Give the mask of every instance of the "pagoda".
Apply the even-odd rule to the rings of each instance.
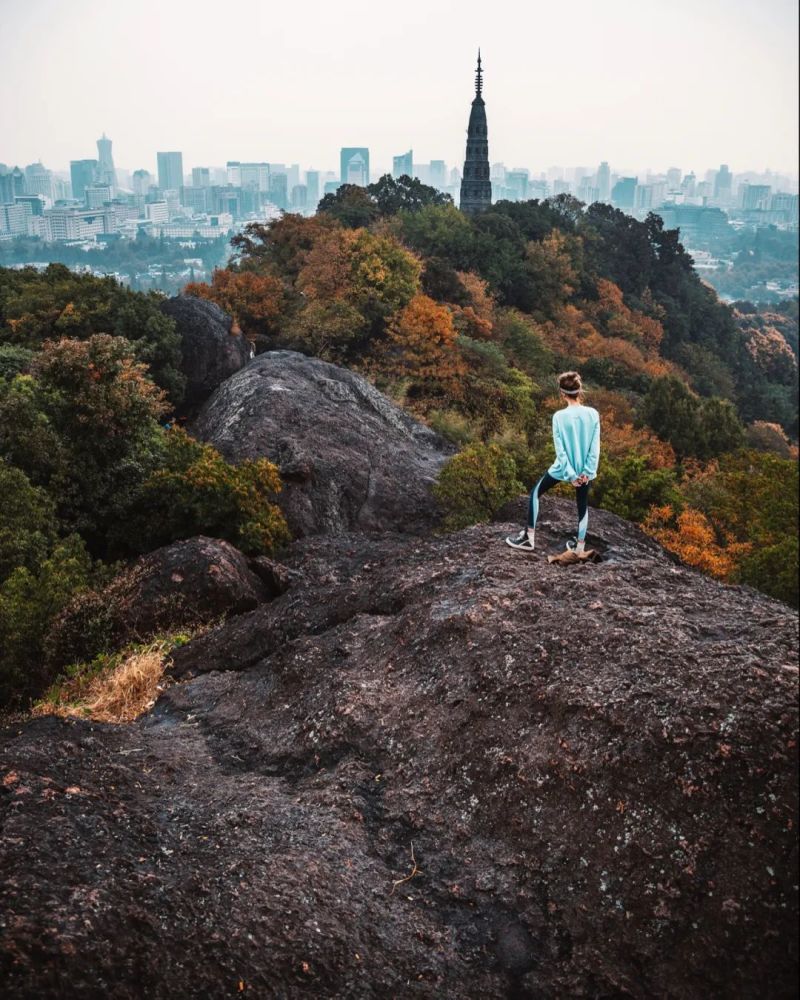
[[[476,93],[472,103],[467,134],[466,154],[460,192],[460,209],[470,215],[481,212],[491,205],[492,192],[488,151],[488,132],[485,105],[482,95],[482,67],[479,49],[475,82]]]

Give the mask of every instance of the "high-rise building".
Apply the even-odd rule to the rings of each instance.
[[[777,192],[771,196],[769,208],[770,212],[775,213],[781,218],[778,220],[790,224],[796,225],[798,221],[798,194],[782,192]]]
[[[675,191],[679,190],[681,182],[682,172],[680,168],[672,167],[667,170],[666,177],[667,191]]]
[[[95,183],[97,174],[98,162],[99,161],[92,159],[70,161],[70,169],[73,199],[84,202],[86,189]]]
[[[0,165],[0,203],[13,203],[16,196],[26,194],[26,180],[24,172],[17,166],[10,170],[4,165]]]
[[[364,187],[370,183],[369,156],[369,149],[365,147],[342,147],[340,154],[340,182],[359,184]],[[351,169],[351,161],[357,157],[358,161],[355,169]],[[350,178],[361,178],[360,180]]]
[[[472,103],[468,127],[466,153],[460,195],[460,209],[469,215],[481,212],[491,205],[492,191],[488,150],[488,130],[485,103],[482,96],[482,63],[479,49],[475,82],[475,97]]]
[[[113,191],[116,186],[116,176],[113,159],[112,150],[112,141],[104,134],[97,140],[98,156],[97,179],[98,184],[109,186]]]
[[[257,162],[247,163],[243,162],[239,164],[239,185],[244,189],[267,192],[269,190],[270,170],[270,165],[265,162]]]
[[[269,180],[269,200],[278,208],[284,210],[288,209],[288,178],[286,172],[273,172],[271,169]]]
[[[529,171],[524,168],[515,168],[506,172],[505,185],[506,197],[514,201],[523,201],[528,199]]]
[[[766,211],[769,207],[770,198],[772,189],[770,185],[756,184],[752,184],[745,182],[740,188],[741,208],[745,211]]]
[[[210,168],[206,167],[192,167],[192,187],[197,188],[209,188],[211,184]]]
[[[0,232],[13,236],[26,235],[28,231],[28,221],[31,217],[31,205],[24,201],[6,204],[0,204]]]
[[[306,185],[294,185],[291,191],[291,206],[294,211],[299,212],[304,212],[307,206],[307,189]]]
[[[196,214],[202,214],[210,212],[212,210],[210,186],[193,186],[189,187],[184,187],[181,192],[181,202],[184,207]]]
[[[138,169],[133,172],[132,179],[132,185],[134,194],[142,197],[147,195],[153,182],[153,178],[150,172],[144,169]]]
[[[409,149],[406,153],[393,157],[393,165],[392,176],[396,179],[402,176],[406,176],[413,177],[414,168],[413,165],[413,150]]]
[[[241,187],[241,165],[240,161],[228,161],[226,167],[226,176],[227,184],[234,187]]]
[[[604,203],[608,202],[610,198],[611,186],[611,181],[610,168],[607,161],[602,161],[598,169],[596,177],[597,196],[597,200]]]
[[[681,190],[685,197],[689,197],[691,198],[695,197],[696,191],[696,176],[693,171],[684,176],[681,185]]]
[[[364,187],[368,185],[368,166],[366,161],[360,153],[356,153],[347,160],[347,173],[344,180],[346,184]]]
[[[429,183],[438,190],[443,191],[447,186],[447,167],[445,161],[441,160],[433,160],[430,162]]]
[[[55,186],[52,171],[48,170],[40,161],[25,167],[25,187],[26,193],[34,195],[42,195],[51,201],[55,201]]]
[[[611,192],[611,201],[614,206],[620,209],[633,209],[635,203],[636,189],[638,182],[637,177],[622,177],[618,179]]]
[[[157,152],[158,176],[158,187],[162,190],[179,190],[184,185],[182,152]]]
[[[308,170],[306,174],[307,202],[307,207],[315,211],[320,199],[320,175],[319,171],[313,170]]]
[[[727,164],[722,164],[717,173],[714,182],[714,199],[724,203],[730,202],[732,193],[732,175]]]
[[[85,195],[86,207],[93,209],[102,208],[106,203],[111,201],[113,194],[111,186],[106,184],[95,184],[86,188]]]

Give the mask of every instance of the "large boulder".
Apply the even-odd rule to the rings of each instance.
[[[181,368],[187,380],[183,406],[190,410],[202,404],[222,382],[244,367],[250,356],[250,344],[240,332],[233,332],[232,318],[215,303],[191,295],[179,295],[163,301],[161,310],[175,321],[182,345],[182,357]]]
[[[797,615],[787,607],[746,588],[728,587],[675,563],[633,527],[607,513],[592,512],[592,532],[604,561],[572,567],[548,566],[545,555],[572,528],[574,505],[556,498],[547,503],[535,556],[511,551],[501,541],[512,524],[484,526],[429,540],[358,535],[296,543],[287,563],[305,574],[287,593],[210,631],[178,651],[175,682],[148,715],[128,727],[48,720],[10,724],[0,736],[3,809],[0,839],[0,970],[7,998],[258,996],[473,998],[566,997],[684,1000],[794,997],[797,989]]]
[[[128,642],[144,640],[159,632],[211,622],[226,616],[249,611],[288,587],[287,570],[283,573],[284,587],[280,586],[277,565],[268,560],[251,560],[227,541],[198,536],[162,547],[142,557],[123,571],[103,589],[80,594],[59,616],[47,638],[48,659],[51,670],[79,661],[90,659],[99,650],[120,647]]]
[[[279,500],[294,535],[319,533],[340,534],[352,529],[413,531],[430,526],[436,520],[436,509],[430,488],[451,449],[440,437],[389,401],[365,379],[348,370],[292,351],[277,351],[260,355],[242,371],[221,385],[201,411],[190,430],[198,437],[211,443],[230,461],[267,457],[278,465],[286,486]]]

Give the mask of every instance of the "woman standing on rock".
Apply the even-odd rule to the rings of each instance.
[[[538,517],[540,496],[560,482],[569,482],[575,488],[578,512],[578,524],[577,539],[567,543],[567,551],[550,559],[565,564],[581,562],[594,556],[594,551],[585,549],[585,541],[588,524],[588,504],[589,484],[596,476],[600,451],[600,421],[598,411],[583,404],[584,391],[581,377],[576,371],[559,374],[558,381],[561,396],[567,405],[553,415],[552,423],[556,460],[536,484],[530,494],[528,524],[519,534],[505,538],[508,545],[522,551],[533,552],[535,548],[535,530]]]

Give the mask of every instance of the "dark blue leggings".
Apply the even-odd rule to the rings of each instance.
[[[539,507],[539,497],[554,486],[558,485],[560,481],[552,477],[549,473],[545,473],[531,490],[529,501],[528,516],[528,526],[534,530],[538,519]],[[578,515],[578,524],[577,537],[580,542],[585,540],[588,524],[588,508],[589,482],[574,488],[576,496]]]

